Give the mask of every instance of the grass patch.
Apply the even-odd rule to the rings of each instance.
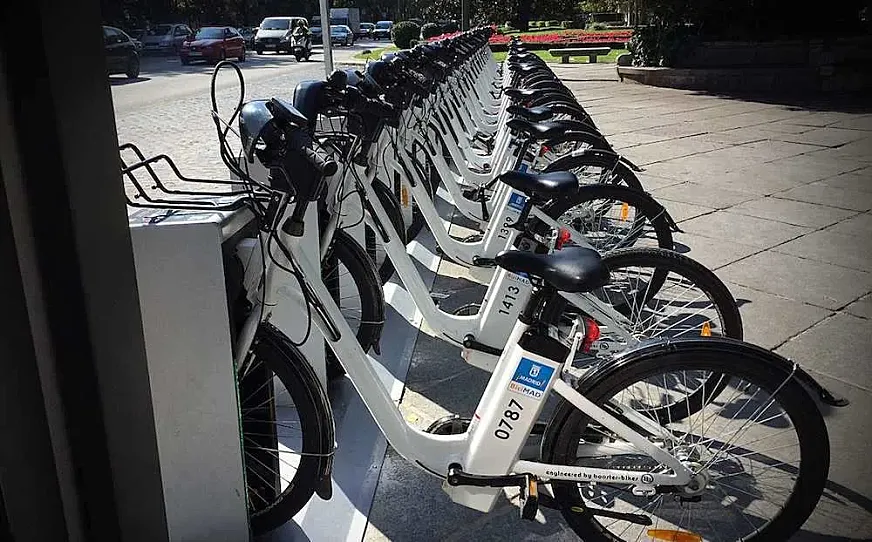
[[[366,59],[376,60],[380,58],[382,54],[395,51],[399,49],[395,46],[390,44],[390,46],[375,48],[362,51],[354,55],[352,58],[362,60],[368,60]]]
[[[617,57],[622,54],[629,52],[625,49],[614,49],[607,55],[597,57],[597,63],[615,63]],[[561,63],[561,57],[554,57],[549,54],[547,50],[534,50],[532,52],[544,60],[549,63]],[[588,57],[584,57],[573,57],[569,59],[571,64],[588,64]],[[500,62],[504,61],[506,57],[507,52],[494,52],[493,54],[495,61]]]

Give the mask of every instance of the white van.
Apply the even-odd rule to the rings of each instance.
[[[308,20],[303,17],[267,17],[261,23],[257,31],[254,42],[254,48],[258,54],[262,54],[266,50],[272,50],[278,52],[291,52],[291,34],[301,20],[308,27]]]

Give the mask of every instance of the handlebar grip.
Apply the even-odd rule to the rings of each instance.
[[[323,176],[333,176],[338,170],[338,164],[333,160],[325,156],[321,153],[311,148],[303,148],[301,151],[303,155],[316,170]]]

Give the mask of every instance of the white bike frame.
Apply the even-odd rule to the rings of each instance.
[[[552,360],[524,350],[518,344],[518,340],[529,327],[517,320],[508,341],[478,405],[473,421],[466,432],[456,435],[436,435],[424,432],[408,424],[382,383],[374,366],[376,362],[365,353],[322,280],[320,261],[311,259],[301,242],[302,237],[292,237],[276,227],[275,234],[280,244],[287,248],[289,259],[282,250],[277,256],[282,266],[295,268],[302,274],[301,288],[308,294],[315,331],[310,340],[325,340],[342,364],[364,403],[390,444],[401,456],[437,477],[444,477],[451,465],[458,465],[471,474],[497,476],[512,473],[530,474],[546,481],[563,480],[567,481],[616,482],[649,486],[664,485],[686,485],[694,473],[672,455],[606,411],[589,401],[561,379],[565,360]],[[673,474],[657,473],[643,474],[618,470],[556,465],[518,460],[528,434],[552,390],[643,452],[665,465]],[[244,326],[234,355],[237,366],[241,366],[248,354],[258,326],[269,319],[276,297],[272,281],[279,267],[270,260],[264,276],[264,298],[256,303]],[[501,489],[488,487],[449,486],[444,487],[454,501],[477,510],[491,511]],[[667,432],[661,428],[651,434],[661,436]]]

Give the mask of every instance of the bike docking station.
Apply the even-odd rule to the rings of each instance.
[[[121,147],[123,177],[137,188],[138,194],[128,198],[128,215],[144,331],[160,471],[170,540],[250,540],[250,533],[246,495],[246,462],[250,460],[242,449],[241,406],[247,395],[264,390],[238,389],[233,352],[234,332],[233,313],[246,296],[256,295],[262,256],[256,217],[248,207],[229,208],[229,198],[210,192],[207,196],[169,186],[161,180],[166,164],[179,181],[209,183],[183,177],[168,158],[162,155],[147,159],[133,144]],[[292,340],[306,334],[306,310],[302,294],[293,276],[287,273],[274,281],[280,302],[272,310],[271,323]],[[322,382],[326,382],[324,343],[309,341],[301,347]],[[307,228],[317,233],[317,214],[306,217]],[[266,170],[253,163],[249,167],[266,181]],[[311,235],[311,250],[318,251],[317,235]],[[280,491],[280,477],[276,477],[276,490]],[[226,180],[228,188],[239,183]],[[278,435],[263,437],[275,441]]]

